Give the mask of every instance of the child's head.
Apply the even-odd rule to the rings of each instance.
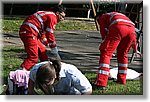
[[[59,74],[61,67],[60,60],[54,59],[54,58],[49,60],[52,62],[50,62],[45,64],[40,67],[37,72],[36,82],[40,89],[46,94],[53,94],[53,90],[54,91],[52,86],[55,80],[55,79],[59,79]]]

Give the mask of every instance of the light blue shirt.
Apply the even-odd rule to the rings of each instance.
[[[76,66],[69,64],[68,64],[61,62],[60,78],[59,82],[58,83],[54,85],[54,90],[56,94],[71,94],[69,95],[81,94],[89,91],[92,90],[92,87],[90,83],[86,77],[82,74],[80,70],[78,70]],[[44,61],[46,62],[42,62],[35,65],[30,72],[30,79],[35,82],[36,80],[36,73],[39,67],[43,65],[44,64],[48,63],[48,61]]]

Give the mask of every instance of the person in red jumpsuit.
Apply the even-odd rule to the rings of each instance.
[[[100,26],[100,33],[102,38],[102,42],[99,48],[100,52],[99,67],[97,75],[97,79],[94,85],[97,87],[95,88],[105,89],[107,85],[109,75],[110,65],[110,60],[112,57],[112,55],[116,49],[117,53],[118,71],[117,78],[117,82],[121,84],[126,84],[126,79],[128,64],[128,59],[127,55],[131,47],[133,48],[134,52],[137,52],[136,41],[135,27],[134,24],[128,17],[121,13],[117,12],[111,12],[109,13],[104,13],[98,16],[97,19]]]
[[[25,50],[27,53],[27,57],[21,65],[20,68],[21,69],[29,71],[32,67],[34,65],[38,62],[38,59],[40,59],[40,61],[47,61],[48,59],[48,57],[46,51],[46,46],[50,48],[51,48],[51,53],[55,56],[60,58],[56,44],[56,40],[54,35],[54,31],[57,23],[63,20],[64,20],[65,14],[65,8],[61,5],[57,5],[59,6],[52,7],[54,8],[49,11],[39,11],[35,13],[34,14],[27,17],[24,21],[20,28],[19,35],[24,45]]]

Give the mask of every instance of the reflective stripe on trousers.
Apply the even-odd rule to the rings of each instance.
[[[109,68],[109,64],[100,63],[99,66],[100,67],[105,67]]]
[[[98,73],[101,74],[109,75],[109,71],[102,70],[98,70]],[[101,63],[100,62],[99,67],[104,67],[109,68],[109,64]]]
[[[121,74],[127,74],[127,70],[119,70],[118,68],[118,73]],[[128,64],[118,63],[118,67],[128,67]]]
[[[118,70],[118,73],[121,74],[127,74],[127,70]]]
[[[123,67],[128,67],[128,64],[126,64],[118,63],[118,66]]]
[[[109,72],[104,70],[99,70],[98,73],[101,74],[109,75]]]

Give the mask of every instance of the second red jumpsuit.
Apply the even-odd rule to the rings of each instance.
[[[116,12],[112,12],[110,13],[106,13],[99,17],[100,31],[102,37],[103,43],[102,42],[99,48],[100,50],[100,55],[99,66],[96,83],[97,86],[103,86],[103,87],[107,86],[108,78],[109,76],[110,60],[112,57],[112,55],[116,49],[117,51],[118,70],[117,79],[118,83],[122,84],[126,84],[126,77],[128,64],[128,60],[127,53],[128,53],[131,46],[135,49],[133,50],[136,51],[136,37],[134,23],[127,17],[123,14]]]
[[[21,65],[21,67],[27,69],[25,70],[30,70],[32,66],[33,66],[36,62],[37,64],[38,58],[42,61],[44,61],[48,60],[48,57],[46,53],[46,49],[42,42],[46,45],[48,44],[50,48],[52,48],[56,47],[55,38],[53,33],[56,25],[57,23],[57,19],[58,19],[55,13],[50,11],[39,11],[34,14],[27,17],[21,26],[20,29],[19,33],[20,37],[24,44],[25,50],[27,53],[27,57]],[[43,34],[44,32],[45,34],[45,35]]]

